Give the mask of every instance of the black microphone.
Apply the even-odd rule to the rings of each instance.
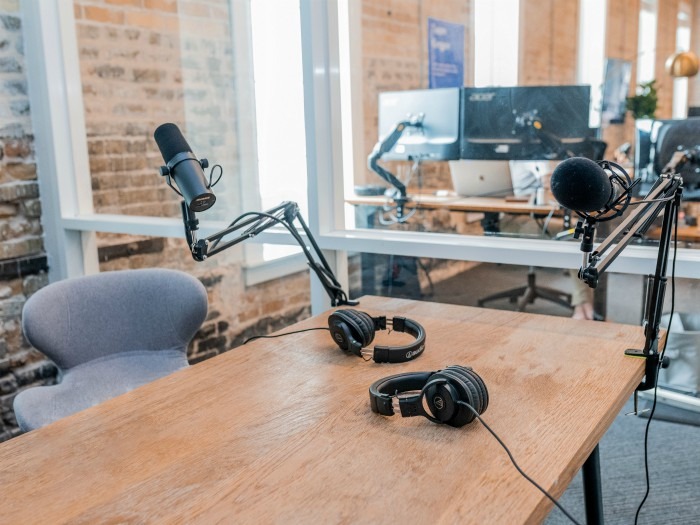
[[[550,183],[551,192],[556,200],[565,208],[582,213],[604,211],[613,205],[627,188],[622,187],[618,179],[610,175],[596,162],[583,157],[573,157],[563,161],[554,169]]]
[[[166,166],[161,167],[161,174],[173,177],[189,209],[194,212],[206,211],[215,203],[216,197],[209,187],[203,171],[208,165],[207,159],[198,160],[177,126],[171,123],[166,123],[159,126],[154,133],[154,138],[164,159]]]

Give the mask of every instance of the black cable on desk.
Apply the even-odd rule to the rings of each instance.
[[[577,525],[581,524],[552,496],[543,488],[523,471],[516,462],[512,454],[506,445],[481,417],[479,413],[468,403],[458,400],[457,404],[465,406],[471,411],[480,422],[496,440],[506,452],[515,468],[521,475],[541,492],[559,508],[564,513],[567,518]]]
[[[275,338],[293,334],[310,331],[319,330],[324,330],[328,331],[330,329],[327,327],[315,327],[313,328],[302,329],[294,331],[271,335],[258,335],[252,336],[246,339],[242,344],[244,345],[253,340],[261,338]]]

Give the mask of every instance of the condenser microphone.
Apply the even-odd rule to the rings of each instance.
[[[563,207],[580,213],[597,212],[604,212],[614,205],[618,199],[628,188],[621,184],[617,177],[609,174],[599,163],[583,157],[573,157],[563,161],[554,169],[550,183],[551,191],[554,197]]]
[[[216,197],[210,188],[203,171],[208,165],[206,159],[198,160],[177,126],[171,123],[166,123],[159,126],[154,133],[154,138],[158,146],[166,165],[161,168],[161,174],[173,178],[179,189],[189,209],[194,212],[206,211],[215,203]]]

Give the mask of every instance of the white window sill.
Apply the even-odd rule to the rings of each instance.
[[[269,261],[254,264],[246,265],[244,269],[245,283],[246,286],[252,286],[300,272],[308,269],[307,260],[303,253],[298,253],[291,255],[282,257]]]

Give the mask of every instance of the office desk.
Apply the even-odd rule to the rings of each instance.
[[[368,386],[378,378],[402,372],[439,369],[451,364],[470,365],[484,378],[490,393],[490,405],[483,416],[509,447],[522,468],[556,497],[562,494],[642,378],[644,361],[623,356],[624,349],[643,344],[642,329],[638,327],[406,300],[363,297],[360,308],[371,313],[403,314],[422,323],[427,331],[427,351],[415,361],[396,365],[369,362],[341,353],[324,330],[255,341],[0,445],[0,486],[2,490],[2,520],[7,523],[197,522],[280,523],[535,523],[544,518],[553,505],[518,474],[495,439],[477,422],[459,429],[433,424],[424,418],[383,417],[369,411]],[[323,314],[292,327],[303,328],[327,325]],[[404,333],[380,338],[397,344]]]
[[[439,196],[428,193],[408,195],[412,199],[404,206],[408,209],[416,208],[421,209],[437,209],[460,212],[504,213],[515,214],[536,214],[545,216],[554,211],[555,214],[559,212],[559,205],[537,205],[526,202],[510,202],[503,198],[485,197],[462,197],[457,195]],[[380,206],[389,205],[393,202],[385,196],[356,196],[346,199],[347,204],[357,205]]]
[[[677,230],[678,234],[678,240],[690,243],[695,243],[700,242],[700,226],[695,226],[679,225]],[[655,239],[660,239],[661,228],[656,227],[649,230],[648,237]]]

